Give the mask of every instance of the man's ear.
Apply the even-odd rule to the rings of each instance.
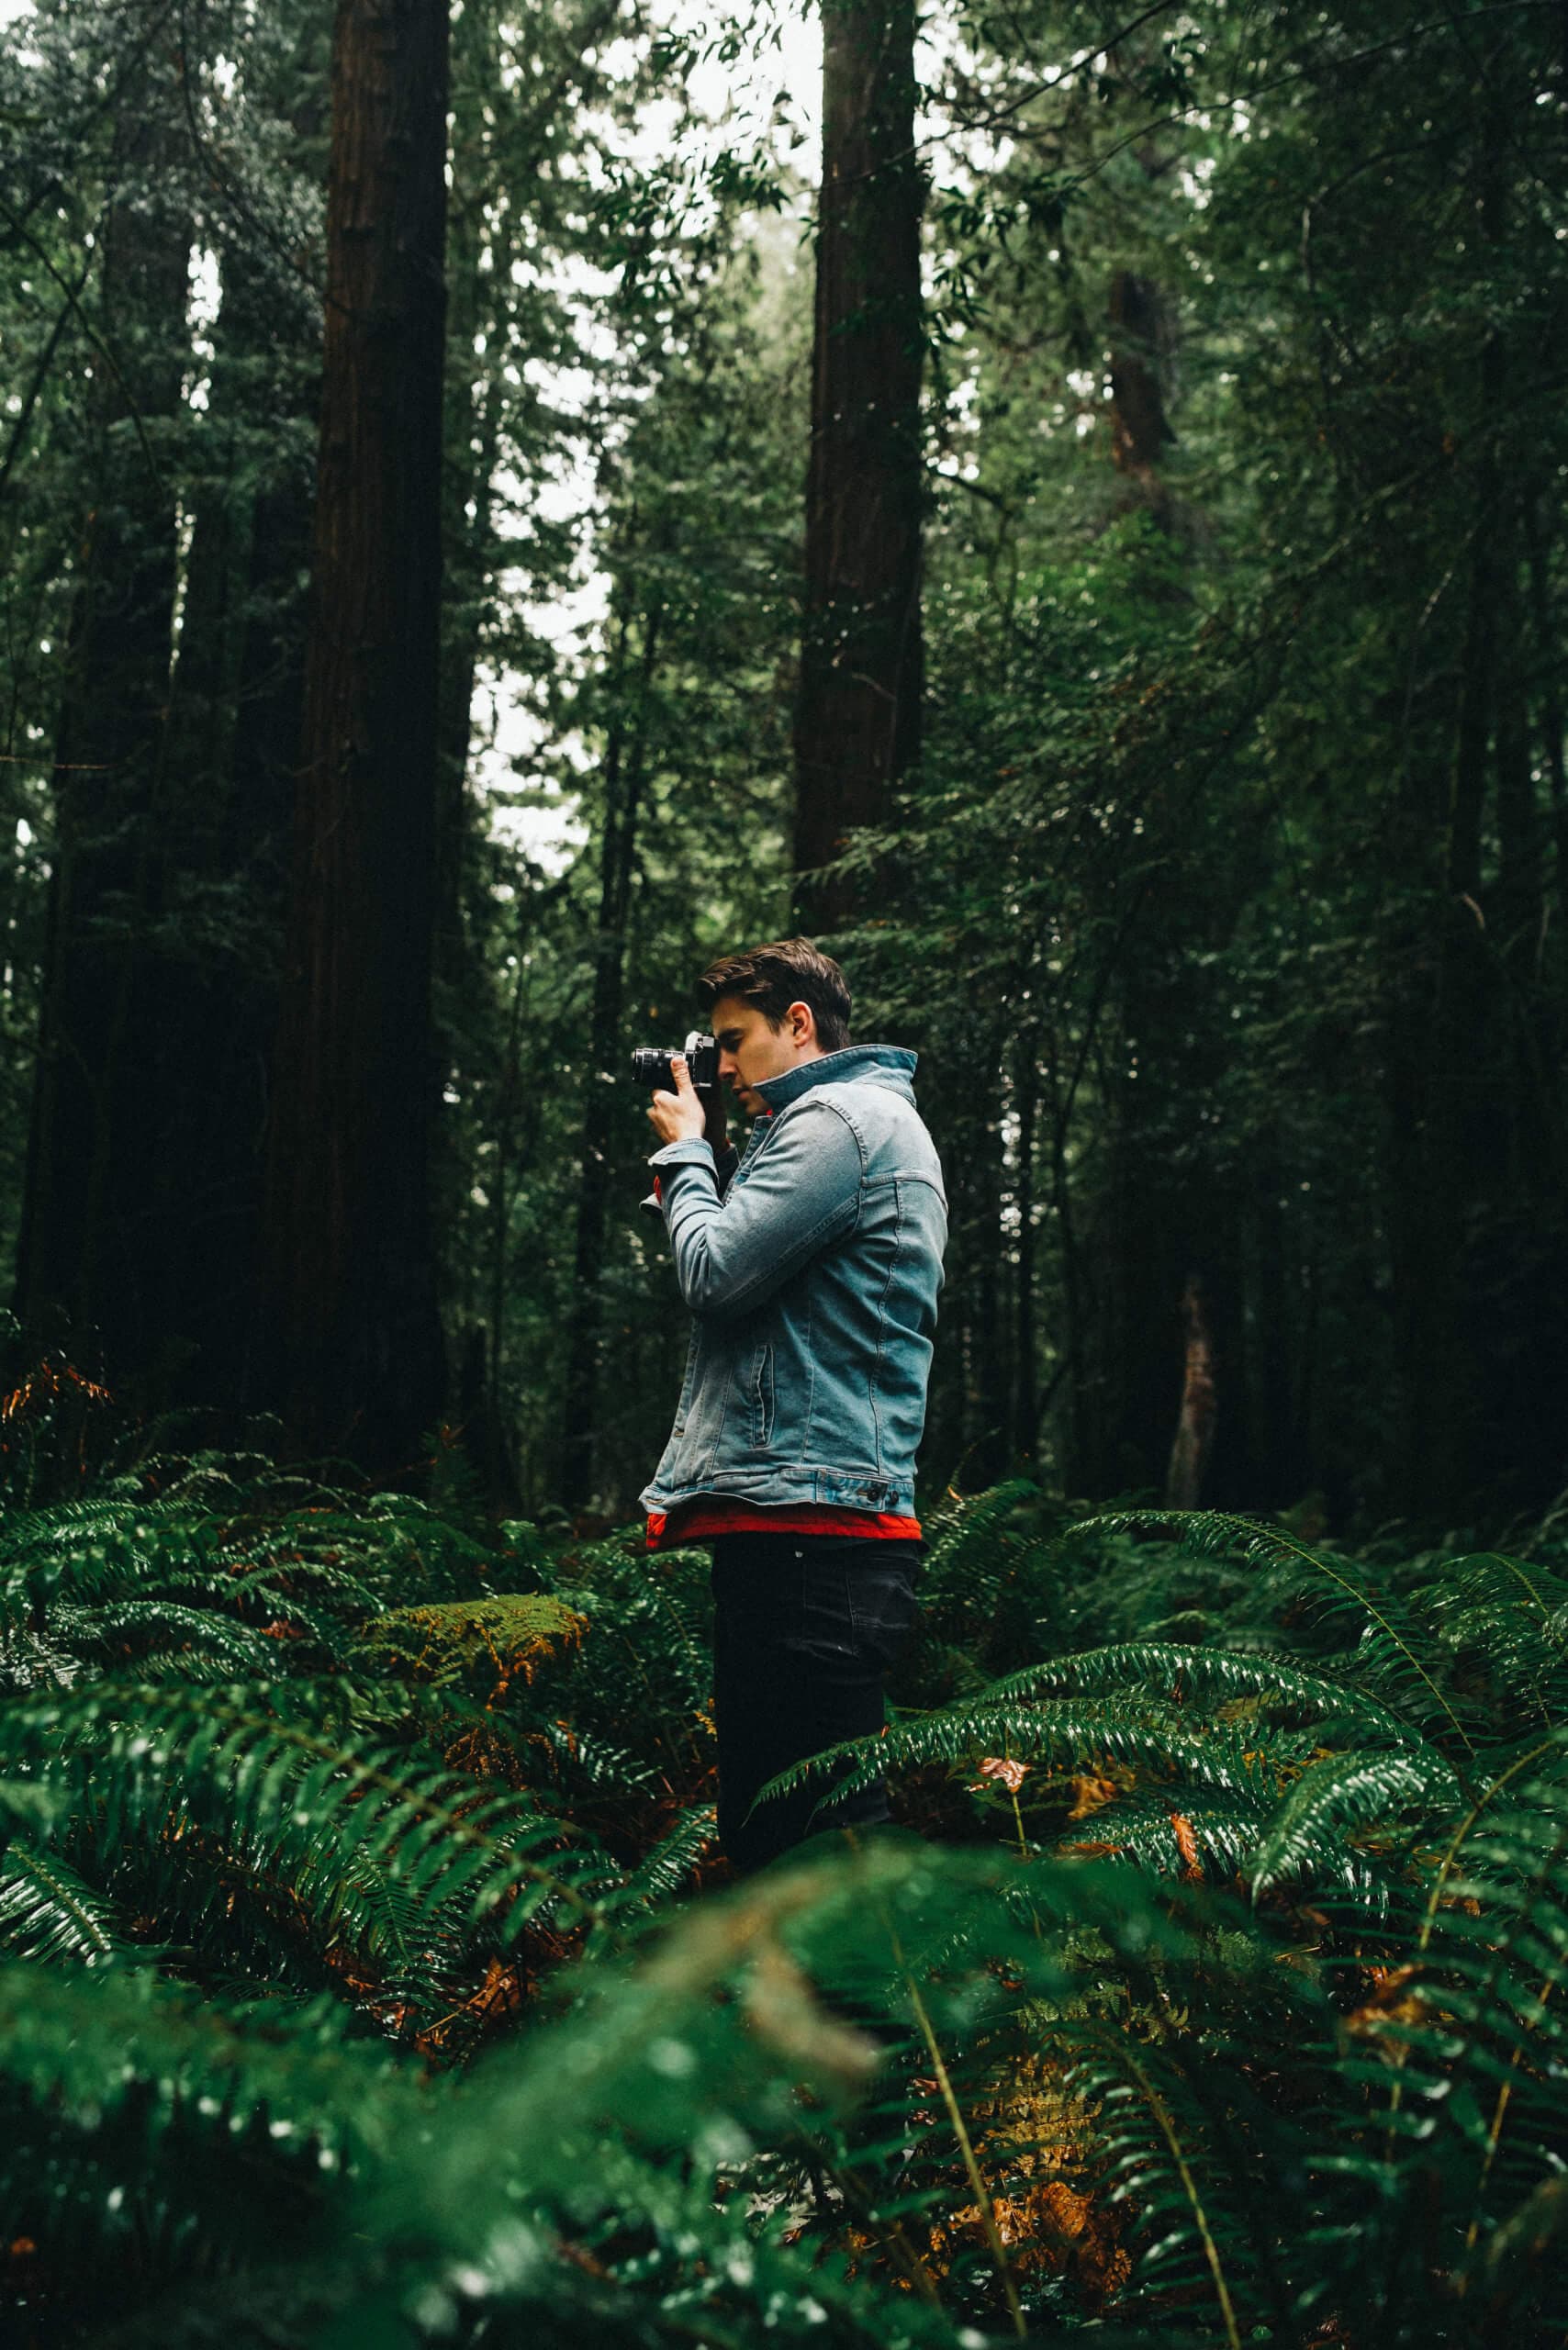
[[[798,1046],[817,1042],[814,1013],[810,1006],[801,1001],[790,1004],[786,1016],[790,1024],[792,1041]]]

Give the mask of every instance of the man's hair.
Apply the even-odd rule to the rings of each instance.
[[[697,982],[698,1002],[706,1013],[722,996],[735,996],[759,1008],[774,1030],[781,1026],[791,1002],[805,1002],[814,1013],[818,1041],[826,1053],[848,1046],[852,996],[841,967],[807,939],[798,937],[767,944],[716,961]]]

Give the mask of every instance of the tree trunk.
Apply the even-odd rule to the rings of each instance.
[[[948,1344],[957,1346],[963,1371],[958,1482],[964,1491],[986,1487],[1009,1472],[1014,1416],[1011,1342],[1014,1331],[1003,1294],[1002,1266],[1005,1241],[1002,1227],[1005,1183],[1002,1124],[998,1113],[1003,1046],[1000,1025],[973,1032],[974,1063],[964,1074],[970,1098],[950,1123],[952,1148],[946,1155],[951,1198],[948,1289],[958,1313]]]
[[[319,374],[295,355],[310,348],[311,313],[301,287],[281,286],[277,263],[237,243],[222,254],[222,296],[207,409],[192,439],[199,460],[187,498],[194,509],[185,611],[172,698],[164,853],[174,865],[158,1013],[168,1077],[160,1115],[163,1180],[157,1212],[174,1235],[162,1326],[185,1360],[175,1397],[230,1411],[247,1407],[262,1287],[260,1256],[269,1047],[277,1026],[289,822],[301,725],[306,637],[301,580],[309,561],[311,513],[309,437],[319,402]],[[291,112],[302,139],[319,130],[320,72]]]
[[[1168,1504],[1178,1508],[1198,1507],[1216,1431],[1218,1407],[1214,1347],[1205,1291],[1201,1276],[1193,1272],[1187,1279],[1182,1303],[1185,1339],[1182,1387],[1177,1427],[1167,1473],[1165,1497]]]
[[[1559,638],[1554,618],[1544,528],[1536,505],[1526,504],[1526,529],[1529,567],[1531,642],[1540,678],[1539,721],[1550,791],[1551,831],[1556,923],[1568,924],[1568,768],[1564,750],[1564,714],[1562,696]]]
[[[600,896],[595,947],[595,983],[590,1029],[595,1056],[585,1101],[573,1292],[573,1320],[566,1383],[562,1497],[566,1507],[580,1510],[591,1496],[599,1389],[601,1279],[612,1168],[612,1144],[630,914],[639,810],[644,775],[647,697],[657,658],[660,618],[656,610],[645,614],[634,708],[629,717],[622,704],[614,713],[606,755],[604,833],[600,856]],[[617,668],[624,665],[626,632],[622,625]]]
[[[268,1249],[275,1303],[275,1380],[287,1423],[307,1449],[345,1448],[374,1473],[396,1472],[441,1410],[443,1389],[429,1168],[435,1082],[431,1012],[436,851],[445,118],[448,26],[444,0],[340,0],[334,43],[326,331],[313,565],[313,625],[308,666],[289,935],[269,1139]]]
[[[1026,1019],[1014,1056],[1014,1106],[1018,1123],[1014,1201],[1018,1219],[1014,1332],[1014,1391],[1010,1450],[1015,1466],[1032,1468],[1035,1460],[1039,1419],[1036,1304],[1037,1239],[1035,1220],[1035,1162],[1040,1091],[1037,1036],[1032,1022]]]
[[[1129,482],[1133,503],[1146,509],[1162,530],[1170,522],[1170,494],[1159,470],[1166,448],[1175,438],[1167,417],[1161,368],[1169,338],[1169,320],[1163,297],[1150,280],[1124,269],[1114,274],[1109,302],[1111,401],[1113,463]]]
[[[505,310],[494,293],[494,281],[505,274],[510,246],[501,242],[487,271],[480,268],[484,219],[479,190],[474,189],[451,225],[449,282],[452,289],[444,447],[457,453],[447,468],[443,521],[444,620],[439,721],[439,789],[436,972],[438,987],[461,1000],[469,977],[463,905],[465,867],[471,821],[468,784],[473,702],[495,559],[494,499],[505,382],[487,348],[505,336]],[[482,330],[487,337],[487,357],[476,357],[475,341]]]
[[[44,983],[17,1260],[17,1309],[33,1326],[62,1314],[80,1338],[95,1329],[111,1381],[136,1388],[158,1328],[171,1235],[151,1210],[162,1180],[156,1120],[163,1091],[162,1041],[154,1013],[154,940],[162,887],[161,827],[170,661],[177,572],[174,487],[166,469],[169,428],[181,412],[190,228],[184,194],[170,191],[170,139],[154,90],[128,93],[114,159],[119,185],[105,227],[100,314],[115,364],[95,354],[91,397],[97,466],[76,584],[53,780],[56,827],[50,881]]]
[[[841,851],[847,830],[886,820],[894,783],[918,755],[923,663],[920,599],[922,484],[919,396],[924,340],[918,257],[923,185],[913,149],[913,0],[827,0],[824,14],[823,172],[818,233],[810,460],[806,494],[806,577],[801,666],[795,719],[797,916],[804,929],[829,929],[853,916],[866,893],[861,886],[811,876]]]

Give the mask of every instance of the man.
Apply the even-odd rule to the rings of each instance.
[[[839,966],[805,939],[787,939],[719,961],[699,981],[698,995],[719,1046],[719,1080],[755,1124],[740,1156],[724,1147],[722,1117],[696,1095],[684,1060],[674,1061],[677,1092],[655,1092],[648,1113],[660,1144],[650,1159],[693,1333],[674,1430],[644,1501],[651,1548],[712,1541],[720,1839],[737,1869],[749,1872],[819,1827],[865,1826],[890,1817],[883,1784],[823,1805],[823,1782],[750,1811],[757,1788],[790,1762],[883,1726],[883,1674],[912,1628],[921,1536],[914,1512],[913,1463],[922,1430],[947,1216],[939,1160],[913,1095],[913,1052],[849,1043],[850,992]]]

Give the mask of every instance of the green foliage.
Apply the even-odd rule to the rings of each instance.
[[[12,1687],[0,1708],[0,2083],[12,2312],[30,2342],[205,2340],[740,2341],[942,2345],[1083,2328],[1126,2346],[1283,2342],[1549,2344],[1564,2308],[1556,2195],[1568,2074],[1568,1721],[1556,1707],[1557,1575],[1529,1556],[1359,1557],[1259,1521],[1123,1510],[1077,1521],[1020,1483],[936,1514],[924,1634],[902,1666],[890,1731],[811,1767],[889,1771],[903,1824],[867,1841],[824,1839],[743,1886],[683,1899],[711,1857],[702,1559],[644,1554],[631,1536],[553,1543],[518,1521],[486,1543],[420,1510],[209,1460],[14,1519],[6,1546]],[[224,1677],[217,1628],[256,1629],[261,1613],[300,1630],[266,1642],[266,1677]],[[1044,1653],[994,1672],[998,1617]]]

